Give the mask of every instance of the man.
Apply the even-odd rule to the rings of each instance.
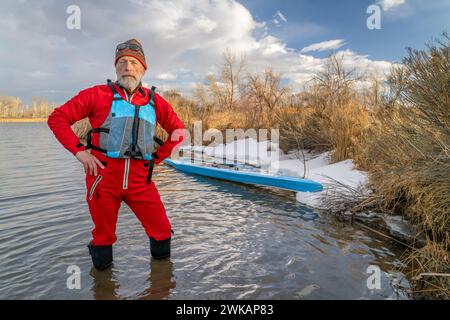
[[[171,225],[166,215],[165,209],[155,185],[151,179],[153,165],[159,163],[171,154],[172,150],[181,143],[185,136],[184,126],[168,102],[152,90],[142,87],[141,82],[147,68],[144,52],[140,43],[134,38],[118,45],[116,49],[115,62],[117,80],[114,84],[108,80],[108,84],[95,86],[82,91],[66,103],[54,110],[48,119],[48,125],[62,145],[73,154],[83,164],[86,175],[87,201],[90,213],[95,226],[92,232],[93,238],[88,247],[95,268],[102,270],[111,266],[113,260],[112,246],[116,240],[116,226],[118,211],[122,201],[126,203],[141,222],[150,241],[151,255],[157,259],[162,259],[170,256]],[[89,132],[87,146],[83,145],[71,129],[71,124],[88,117],[93,129]],[[153,152],[156,123],[160,124],[169,134],[169,138],[157,150]]]

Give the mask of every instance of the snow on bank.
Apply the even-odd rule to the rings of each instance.
[[[249,138],[232,142],[224,145],[201,147],[203,146],[186,146],[179,148],[183,150],[196,152],[197,154],[202,152],[209,157],[220,160],[225,158],[228,161],[235,161],[260,167],[261,171],[275,175],[282,175],[299,177],[316,181],[324,185],[324,190],[320,192],[308,193],[310,192],[300,192],[296,194],[297,201],[317,208],[321,208],[321,197],[325,194],[330,191],[330,183],[334,180],[355,189],[366,186],[367,180],[367,174],[354,168],[353,161],[350,159],[331,164],[329,152],[327,152],[316,155],[311,154],[304,150],[299,150],[285,154],[280,150],[277,144],[269,141],[264,141],[258,142],[254,139]]]
[[[333,193],[333,187],[331,183],[340,183],[363,192],[369,192],[367,185],[368,178],[366,173],[355,169],[352,159],[346,160],[331,164],[329,152],[314,155],[304,150],[293,151],[288,154],[284,154],[275,143],[266,141],[258,143],[255,139],[246,139],[223,145],[203,147],[197,146],[179,148],[188,151],[194,151],[200,161],[202,154],[219,163],[225,158],[227,162],[237,161],[259,167],[255,170],[275,175],[285,175],[309,179],[321,183],[324,187],[323,192],[296,192],[296,200],[300,202],[315,208],[323,208],[322,201],[328,195]],[[379,215],[371,211],[360,215],[364,220],[368,218],[381,217],[390,231],[390,235],[404,242],[425,243],[424,236],[417,238],[416,228],[400,216]]]
[[[297,193],[296,197],[297,201],[304,203],[313,207],[321,207],[321,197],[326,193],[331,191],[329,184],[333,182],[338,182],[354,189],[357,189],[365,186],[367,182],[367,174],[354,168],[353,160],[349,159],[346,160],[316,168],[310,170],[306,178],[316,181],[324,185],[324,189],[322,192],[314,193]]]

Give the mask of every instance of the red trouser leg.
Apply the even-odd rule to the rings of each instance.
[[[125,198],[124,200],[139,220],[144,228],[147,236],[159,241],[167,239],[171,237],[171,226],[166,214],[166,212],[156,187],[153,181],[149,184],[146,183],[148,172],[148,167],[143,166],[148,163],[148,161],[131,161],[130,172],[128,183],[128,188],[125,192]]]
[[[152,180],[151,184],[132,185],[126,194],[125,199],[126,203],[134,213],[141,223],[145,230],[147,236],[159,241],[167,239],[171,237],[171,226],[166,214],[166,211],[157,190]]]
[[[100,170],[98,177],[87,175],[86,178],[87,194],[86,198],[92,219],[95,226],[92,232],[93,239],[92,242],[93,245],[103,245],[101,246],[112,245],[117,240],[116,233],[116,227],[119,209],[121,203],[120,190],[114,190],[111,186],[111,180],[107,173]]]

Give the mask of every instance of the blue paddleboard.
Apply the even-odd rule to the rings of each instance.
[[[311,180],[287,176],[276,176],[254,172],[248,172],[205,166],[198,164],[169,159],[165,159],[164,162],[169,165],[180,171],[214,178],[242,183],[272,187],[299,192],[318,192],[323,190],[323,186],[319,183]]]

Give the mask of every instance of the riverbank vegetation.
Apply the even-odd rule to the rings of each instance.
[[[410,243],[404,257],[413,287],[416,297],[432,297],[448,299],[450,295],[449,259],[450,227],[450,56],[448,35],[444,34],[424,50],[409,49],[402,63],[394,66],[384,82],[368,75],[344,68],[342,57],[334,55],[329,58],[324,70],[308,83],[304,91],[294,94],[286,87],[281,86],[281,76],[269,68],[260,74],[243,74],[245,60],[237,61],[233,55],[225,52],[222,72],[218,78],[209,75],[206,84],[198,85],[194,99],[188,99],[175,92],[169,92],[165,95],[192,133],[194,121],[202,121],[203,129],[215,128],[223,131],[228,128],[278,128],[280,132],[280,146],[284,151],[303,149],[320,152],[330,151],[333,163],[351,158],[359,169],[368,172],[370,178],[369,187],[371,192],[363,196],[359,195],[345,208],[354,214],[367,211],[374,211],[392,215],[400,215],[418,227],[416,237],[426,240],[419,245],[419,241]]]

